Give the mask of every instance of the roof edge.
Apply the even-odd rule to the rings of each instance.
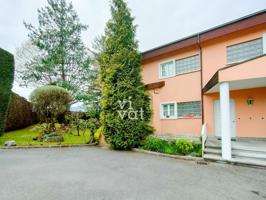
[[[264,9],[256,12],[242,17],[225,23],[208,29],[194,34],[186,37],[184,37],[180,39],[167,43],[163,45],[159,46],[156,47],[143,52],[142,51],[142,55],[147,54],[154,51],[176,44],[186,40],[194,38],[209,32],[214,31],[221,28],[237,23],[259,15],[265,14],[266,13],[266,9]]]

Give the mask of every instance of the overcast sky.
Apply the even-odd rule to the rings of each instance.
[[[266,8],[266,0],[128,0],[128,4],[135,18],[135,22],[138,26],[137,31],[137,38],[139,42],[140,51],[144,51],[169,42],[176,40],[212,27],[238,18]],[[5,49],[13,53],[27,38],[27,31],[23,25],[23,21],[30,22],[37,26],[37,9],[47,4],[46,0],[0,0],[0,47]],[[88,47],[91,47],[91,44],[95,37],[103,33],[106,22],[110,16],[109,7],[110,0],[72,0],[74,7],[78,13],[82,23],[89,25],[89,29],[83,35],[83,40]],[[28,97],[30,89],[19,88],[16,82],[13,90],[23,96]]]

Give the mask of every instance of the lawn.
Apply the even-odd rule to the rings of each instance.
[[[73,131],[73,133],[72,134],[68,133],[63,133],[64,141],[65,142],[44,142],[34,141],[33,138],[39,135],[39,130],[36,125],[34,125],[23,129],[7,132],[3,134],[4,135],[0,137],[0,146],[3,146],[6,141],[9,140],[15,140],[17,145],[20,146],[24,146],[29,145],[38,146],[43,145],[41,146],[49,145],[78,144],[84,144],[89,140],[90,136],[90,132],[88,129],[84,134],[80,132],[80,136],[77,135],[77,131]]]

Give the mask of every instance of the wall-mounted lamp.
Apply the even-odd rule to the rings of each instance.
[[[252,97],[248,97],[247,100],[247,105],[253,105],[254,103],[254,99]]]

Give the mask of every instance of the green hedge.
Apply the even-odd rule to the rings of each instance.
[[[6,126],[5,130],[7,131],[19,129],[29,126],[38,122],[36,113],[33,112],[31,103],[29,102],[24,98],[14,93],[12,93],[9,105],[6,122]]]
[[[2,135],[5,129],[6,119],[8,106],[10,98],[14,77],[14,59],[13,55],[6,51],[0,48],[0,135]]]

